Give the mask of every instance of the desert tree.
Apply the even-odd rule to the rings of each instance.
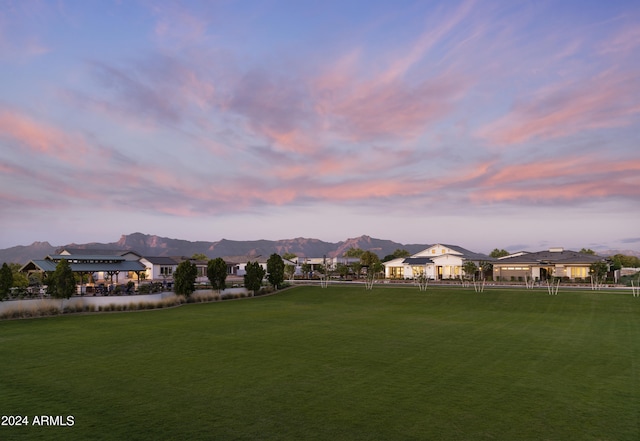
[[[471,280],[475,280],[475,275],[478,270],[478,266],[472,261],[465,261],[462,267],[463,271],[468,279]]]
[[[221,258],[220,257],[213,259],[209,260],[207,266],[207,276],[209,280],[213,290],[217,290],[219,292],[226,288],[227,266],[226,262]]]
[[[598,261],[592,263],[589,268],[589,273],[591,277],[591,282],[592,290],[598,290],[602,288],[603,282],[606,275],[609,269],[607,264],[603,261]]]
[[[188,298],[195,290],[195,283],[198,273],[196,264],[189,260],[185,260],[178,265],[173,275],[175,292],[179,295],[183,295]]]
[[[336,266],[336,270],[339,275],[341,279],[345,279],[348,277],[350,269],[348,265],[339,262]]]
[[[321,264],[316,266],[316,272],[319,274],[320,284],[322,288],[326,288],[328,286],[329,278],[328,269],[325,265]]]
[[[374,284],[379,275],[384,269],[382,263],[378,260],[370,263],[367,267],[367,272],[365,282],[365,286],[367,290],[372,290]]]
[[[296,265],[288,262],[293,262],[297,259],[297,255],[293,253],[288,252],[283,254],[282,257],[285,262],[285,276],[287,280],[293,280],[295,275],[296,269]]]
[[[281,256],[275,253],[270,255],[267,261],[267,278],[269,282],[276,290],[280,287],[284,280],[285,274],[285,265],[283,260]]]
[[[245,267],[244,284],[246,289],[252,292],[254,296],[261,287],[263,279],[267,271],[257,262],[251,262],[249,261]]]

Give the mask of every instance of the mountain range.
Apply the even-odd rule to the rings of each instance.
[[[402,244],[388,240],[376,239],[365,235],[334,243],[308,238],[301,238],[278,240],[237,241],[224,239],[214,242],[181,240],[139,233],[123,235],[118,241],[109,243],[68,244],[55,247],[47,242],[35,242],[27,246],[17,246],[0,250],[0,262],[24,264],[31,260],[41,259],[50,254],[55,254],[63,248],[71,248],[87,250],[132,250],[144,256],[191,256],[195,254],[203,254],[210,258],[220,257],[243,256],[254,258],[274,254],[293,253],[300,257],[333,257],[340,256],[351,247],[372,251],[381,257],[391,254],[398,249],[404,249],[413,255],[429,246],[425,244]]]
[[[308,238],[300,238],[277,240],[238,241],[225,239],[215,242],[181,240],[136,232],[128,235],[122,235],[118,241],[109,243],[68,244],[55,247],[47,242],[35,242],[27,246],[17,246],[0,250],[0,262],[25,264],[31,260],[43,258],[48,255],[55,254],[63,248],[71,248],[89,250],[132,250],[144,256],[192,256],[196,254],[203,254],[210,258],[244,256],[255,259],[260,256],[268,256],[274,253],[293,253],[300,257],[334,257],[341,256],[351,247],[375,252],[381,258],[392,253],[398,249],[405,249],[412,255],[427,248],[431,244],[403,244],[387,240],[372,238],[365,235],[334,243]],[[608,250],[597,252],[603,256],[611,256],[617,254],[640,256],[640,252],[629,250]]]

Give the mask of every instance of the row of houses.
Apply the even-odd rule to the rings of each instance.
[[[384,276],[388,279],[413,279],[421,275],[433,280],[459,279],[465,276],[464,267],[467,262],[472,262],[479,268],[489,268],[488,272],[479,273],[477,277],[490,277],[494,280],[543,280],[551,276],[578,280],[588,278],[591,265],[595,262],[608,262],[603,257],[557,248],[536,252],[523,251],[498,258],[471,251],[456,245],[444,244],[436,244],[408,257],[398,258],[384,263]],[[41,260],[32,260],[20,269],[25,273],[54,271],[58,262],[63,258],[69,262],[72,270],[82,276],[87,275],[92,284],[120,284],[148,282],[172,283],[175,270],[182,261],[189,260],[196,264],[198,271],[197,282],[205,283],[207,279],[207,260],[195,260],[185,257],[143,256],[132,250],[92,250],[64,248],[55,255],[50,255]],[[284,263],[295,266],[297,274],[301,274],[301,269],[306,263],[312,270],[320,265],[331,270],[341,264],[348,265],[358,259],[338,257],[324,257],[319,258],[298,258]],[[266,269],[267,257],[251,257],[226,258],[228,275],[241,277],[249,260],[256,261]]]
[[[146,282],[169,284],[173,283],[173,275],[181,261],[189,260],[196,264],[197,270],[197,282],[207,282],[207,260],[196,260],[184,257],[143,256],[133,250],[91,250],[66,248],[53,255],[49,255],[40,260],[32,260],[23,266],[20,271],[25,273],[44,272],[50,272],[54,271],[58,262],[64,259],[69,263],[73,272],[86,277],[89,281],[89,285],[125,285],[131,281],[136,285]],[[237,275],[242,265],[227,261],[227,274],[232,275]]]
[[[494,258],[484,254],[473,252],[455,245],[435,244],[426,249],[407,258],[399,258],[385,263],[385,278],[412,279],[421,274],[432,280],[455,279],[465,276],[463,268],[466,262],[472,262],[479,268],[489,268],[490,273],[478,274],[478,277],[490,277],[494,280],[510,281],[515,280],[545,280],[551,276],[576,280],[581,280],[589,278],[591,265],[597,262],[604,262],[608,268],[609,262],[604,257],[558,248],[551,248],[547,250],[535,252],[522,251],[498,258]]]

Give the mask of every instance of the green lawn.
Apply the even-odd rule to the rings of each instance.
[[[430,288],[423,294],[416,288],[382,288],[366,291],[361,287],[299,287],[271,297],[206,304],[192,304],[165,310],[68,316],[0,322],[0,415],[73,415],[73,427],[0,427],[0,439],[157,440],[177,439],[258,440],[640,440],[640,300],[629,295],[572,291],[549,297],[545,291],[489,289],[478,295],[472,289]]]

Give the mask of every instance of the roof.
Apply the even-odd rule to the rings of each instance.
[[[467,260],[484,261],[494,261],[495,258],[481,253],[477,253],[456,245],[438,243],[429,246],[424,250],[420,252],[413,255],[414,256],[421,254],[425,255],[425,252],[434,247],[440,247],[448,249],[449,251],[445,253],[437,254],[433,254],[429,253],[428,256],[429,258],[443,256],[448,254],[451,255],[455,255]]]
[[[92,262],[101,261],[106,261],[110,262],[121,261],[127,260],[124,257],[117,255],[87,254],[83,255],[62,255],[58,254],[56,255],[48,255],[45,259],[49,260],[58,261],[64,259],[71,263],[73,261],[83,262],[94,261]]]
[[[493,264],[503,265],[516,263],[521,264],[534,264],[539,263],[562,264],[590,264],[596,262],[605,260],[603,257],[595,255],[587,254],[569,250],[555,251],[547,250],[508,257],[503,258]]]
[[[69,263],[70,267],[73,272],[100,272],[98,271],[115,272],[143,271],[147,268],[139,261],[131,261],[124,260],[111,263],[105,262],[83,263]],[[43,260],[32,260],[21,268],[20,271],[43,271],[47,272],[51,271],[55,271],[57,265],[56,261],[49,259],[45,259]]]
[[[146,260],[150,263],[154,265],[177,265],[178,263],[176,260],[170,257],[162,256],[145,256],[142,258]]]
[[[66,247],[58,250],[58,253],[65,251],[74,256],[77,255],[93,255],[116,256],[122,256],[129,253],[135,254],[139,256],[141,255],[133,250],[129,250],[119,249],[115,250],[111,249],[94,249],[72,248]]]
[[[410,265],[422,265],[433,264],[434,262],[428,257],[411,257],[404,259],[403,263]]]
[[[496,259],[486,254],[481,253],[477,253],[461,247],[459,246],[447,244],[442,244],[443,246],[459,253],[467,260],[477,260],[492,261]]]

